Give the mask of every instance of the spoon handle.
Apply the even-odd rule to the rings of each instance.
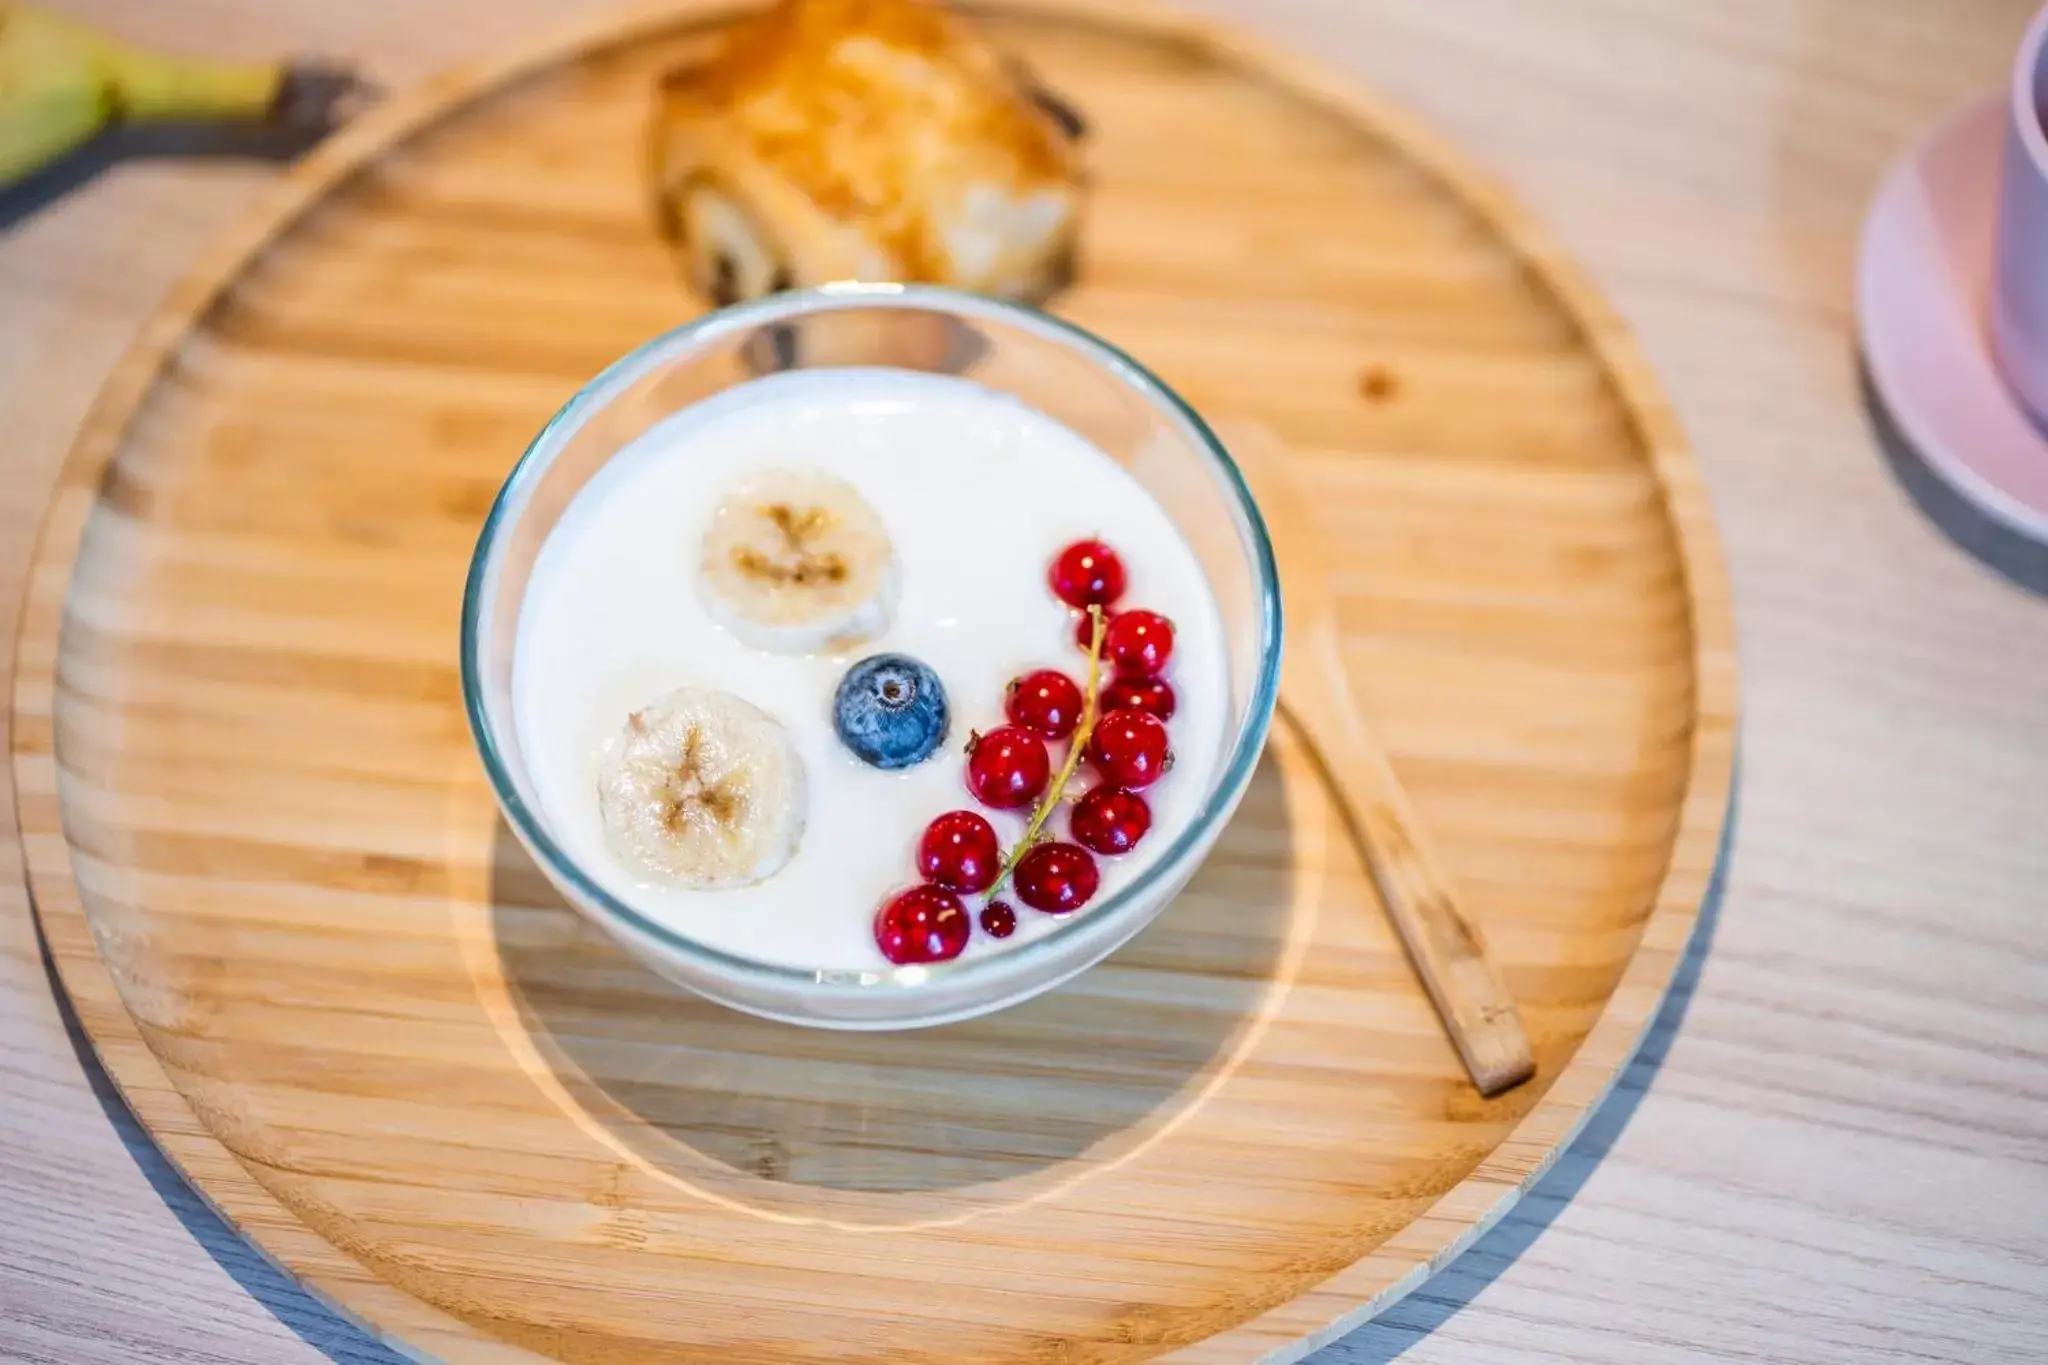
[[[1390,918],[1476,1088],[1490,1098],[1530,1078],[1535,1071],[1531,1047],[1514,1002],[1486,953],[1483,938],[1430,847],[1383,744],[1355,700],[1343,665],[1325,552],[1287,473],[1276,439],[1261,429],[1240,425],[1225,432],[1225,440],[1251,483],[1278,555],[1289,634],[1282,665],[1282,705],[1304,731],[1362,849]]]
[[[1289,641],[1297,662],[1283,666],[1283,705],[1312,738],[1318,761],[1340,797],[1350,829],[1363,848],[1383,903],[1471,1079],[1482,1095],[1496,1095],[1528,1079],[1535,1069],[1530,1044],[1512,998],[1487,955],[1482,937],[1428,846],[1414,812],[1378,738],[1363,721],[1340,674],[1331,634],[1311,628]]]

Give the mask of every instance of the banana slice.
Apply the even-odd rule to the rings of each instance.
[[[765,472],[728,493],[714,512],[704,539],[700,583],[704,599],[713,616],[747,643],[776,653],[808,654],[845,648],[886,631],[898,600],[901,576],[891,541],[879,517],[851,485],[818,470],[789,468]]]
[[[605,754],[597,786],[601,819],[614,850],[634,868],[691,889],[704,890],[745,886],[778,872],[796,852],[805,826],[807,782],[803,763],[780,722],[747,701],[723,691],[685,687],[667,693],[632,714]]]

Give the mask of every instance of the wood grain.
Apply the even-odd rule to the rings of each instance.
[[[2042,1333],[2039,1051],[2025,1044],[2048,995],[2029,929],[2048,867],[2026,832],[2040,826],[2039,603],[1981,569],[1925,523],[1879,459],[1856,399],[1842,282],[1862,200],[1890,152],[1956,97],[1995,82],[2027,3],[1685,3],[1274,0],[1250,18],[1299,47],[1327,53],[1449,129],[1539,205],[1640,330],[1708,464],[1742,595],[1748,709],[1742,849],[1682,1031],[1663,1030],[1586,1139],[1477,1250],[1379,1321],[1324,1353],[1332,1361],[1647,1361],[1711,1358],[1873,1362],[2031,1360]],[[58,1027],[24,914],[0,917],[7,1162],[0,1163],[0,1359],[315,1360],[297,1326],[345,1361],[368,1358],[226,1239],[203,1256],[114,1139]],[[145,306],[269,176],[262,169],[170,163],[127,167],[0,241],[0,405],[8,418],[0,534],[16,583],[49,471]],[[245,49],[343,47],[401,81],[522,27],[561,22],[556,3],[331,5],[77,1],[140,36]]]
[[[1335,466],[1318,500],[1342,531],[1400,609],[1384,627],[1345,624],[1346,652],[1373,656],[1441,769],[1423,788],[1497,888],[1489,918],[1539,1043],[1540,1081],[1511,1098],[1470,1102],[1383,925],[1358,904],[1359,877],[1312,769],[1286,749],[1166,928],[1038,1007],[910,1038],[822,1038],[732,1019],[673,992],[582,931],[503,833],[475,776],[445,662],[457,586],[478,522],[510,454],[579,378],[689,307],[669,288],[630,153],[654,78],[728,11],[692,4],[432,89],[339,137],[178,292],[106,390],[56,491],[23,626],[13,747],[31,884],[56,963],[107,1066],[188,1174],[293,1273],[382,1332],[445,1359],[841,1359],[850,1332],[878,1359],[1242,1360],[1284,1353],[1401,1294],[1515,1196],[1615,1076],[1672,970],[1711,868],[1727,797],[1733,705],[1725,598],[1693,469],[1624,338],[1565,267],[1511,244],[1529,230],[1413,132],[1300,62],[1253,56],[1185,21],[1137,21],[1066,1],[1003,12],[999,35],[1074,92],[1098,128],[1096,230],[1069,312],[1155,363],[1204,409],[1251,412]],[[1414,374],[1408,430],[1395,442],[1345,352],[1370,346]],[[1187,191],[1219,195],[1192,241],[1129,232]],[[1530,589],[1548,629],[1489,621],[1492,581]],[[1333,222],[1380,247],[1371,267],[1306,253]],[[1487,560],[1442,555],[1481,524],[1500,528]],[[1244,392],[1245,345],[1287,377]],[[1291,232],[1252,191],[1304,205]],[[1198,160],[1171,154],[1202,126]],[[1472,400],[1526,392],[1526,409]]]
[[[1288,470],[1285,448],[1262,426],[1241,422],[1219,431],[1253,488],[1278,559],[1288,627],[1281,706],[1303,735],[1364,856],[1384,907],[1477,1090],[1490,1098],[1530,1079],[1536,1069],[1530,1043],[1512,996],[1484,946],[1484,935],[1436,855],[1373,722],[1356,701],[1342,659],[1343,638],[1329,584],[1338,570]]]

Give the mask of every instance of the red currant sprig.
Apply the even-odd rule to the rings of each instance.
[[[991,938],[1008,938],[1017,928],[1016,912],[995,894],[1012,882],[1019,900],[1044,913],[1063,916],[1082,908],[1100,887],[1094,855],[1116,856],[1133,850],[1150,827],[1150,808],[1133,789],[1156,779],[1170,763],[1162,724],[1176,710],[1173,689],[1161,678],[1174,644],[1171,621],[1147,610],[1111,614],[1127,583],[1123,563],[1114,550],[1097,539],[1065,546],[1047,573],[1054,595],[1078,611],[1077,644],[1088,654],[1085,686],[1054,670],[1038,670],[1012,681],[1005,698],[1006,725],[971,738],[965,775],[968,788],[984,805],[1003,810],[1035,803],[1024,834],[1005,857],[987,820],[973,811],[950,811],[933,820],[920,839],[916,861],[924,883],[894,895],[875,916],[876,942],[891,963],[946,962],[964,951],[973,926],[959,897],[982,892],[986,900],[976,920]],[[1083,798],[1069,818],[1074,842],[1047,842],[1045,826],[1085,758],[1109,781]],[[1051,774],[1047,742],[1071,741],[1058,773]],[[1096,734],[1106,713],[1115,716],[1114,734]],[[1105,662],[1118,676],[1104,686]]]
[[[1106,624],[1102,606],[1091,602],[1085,607],[1091,624],[1086,680],[1081,690],[1082,708],[1065,761],[1033,813],[1025,832],[1005,862],[989,894],[1001,888],[1040,839],[1046,821],[1058,805],[1088,747],[1100,714],[1099,699],[1102,653]],[[1095,881],[1088,881],[1085,894],[1068,909],[1077,909],[1095,890]],[[1089,857],[1084,850],[1069,845],[1082,859]]]

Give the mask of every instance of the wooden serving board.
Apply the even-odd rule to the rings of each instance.
[[[693,314],[649,218],[639,172],[639,130],[656,72],[695,52],[732,11],[697,0],[453,75],[369,117],[319,152],[182,287],[115,374],[61,475],[31,583],[15,690],[14,767],[33,894],[55,961],[102,1059],[147,1128],[225,1216],[318,1294],[409,1351],[451,1361],[1231,1362],[1294,1357],[1410,1289],[1502,1213],[1568,1141],[1632,1052],[1679,961],[1715,860],[1729,794],[1735,683],[1726,588],[1695,467],[1639,356],[1574,270],[1508,205],[1398,116],[1332,78],[1191,22],[1100,3],[1001,3],[988,22],[1092,119],[1096,190],[1080,282],[1057,306],[1152,364],[1211,418],[1274,431],[1341,562],[1334,587],[1347,667],[1504,971],[1536,1043],[1538,1078],[1496,1101],[1478,1099],[1412,975],[1300,739],[1282,728],[1237,820],[1184,898],[1129,947],[1056,994],[981,1021],[910,1035],[832,1035],[758,1022],[691,1000],[635,965],[563,906],[498,821],[463,722],[455,659],[465,562],[493,491],[528,438],[579,382],[638,341]]]

